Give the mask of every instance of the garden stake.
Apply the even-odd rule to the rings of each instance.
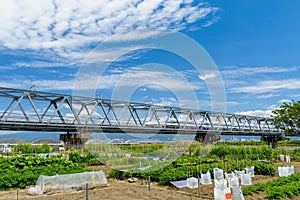
[[[88,184],[87,182],[85,186],[86,194],[86,200],[88,200]]]
[[[198,180],[198,198],[200,198],[200,181],[199,172],[197,172]]]
[[[148,190],[149,192],[151,188],[150,181],[150,176],[148,176]]]

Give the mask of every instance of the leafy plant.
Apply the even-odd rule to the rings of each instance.
[[[243,189],[243,194],[246,195],[250,195],[254,193],[258,193],[262,191],[266,191],[266,194],[269,199],[278,199],[289,198],[297,195],[300,194],[300,174],[294,174],[287,177],[281,177],[275,180],[270,181],[262,183],[258,183]]]
[[[64,157],[58,158],[46,158],[38,156],[22,156],[18,157],[14,157],[0,158],[0,168],[2,169],[0,172],[0,190],[6,190],[10,188],[23,188],[29,185],[34,185],[41,174],[49,176],[59,174],[76,173],[85,171],[84,168],[70,161],[67,161]]]

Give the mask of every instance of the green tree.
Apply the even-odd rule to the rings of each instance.
[[[285,103],[279,107],[281,108],[272,111],[273,116],[272,114],[272,116],[277,124],[277,127],[283,130],[286,135],[300,135],[300,101],[291,101],[293,102]]]
[[[23,153],[21,154],[25,154],[32,153],[33,152],[33,148],[32,144],[28,143],[21,143],[17,145],[14,147],[14,152],[18,153],[19,152]]]
[[[50,147],[46,141],[44,144],[43,142],[43,144],[38,146],[38,151],[36,152],[41,153],[50,153],[51,152]]]

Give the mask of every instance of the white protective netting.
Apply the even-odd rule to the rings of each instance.
[[[41,192],[35,192],[38,194],[46,193],[67,192],[72,190],[76,190],[85,189],[86,185],[87,184],[88,184],[88,188],[92,188],[100,186],[107,186],[107,179],[104,172],[100,171],[98,172],[87,172],[72,174],[60,175],[50,176],[46,176],[40,175],[37,181],[36,187],[34,188],[40,188]]]

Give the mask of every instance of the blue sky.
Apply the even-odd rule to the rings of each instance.
[[[36,84],[36,90],[72,94],[76,78],[82,67],[91,59],[91,55],[96,55],[103,60],[109,60],[113,53],[120,51],[126,52],[126,49],[113,49],[101,52],[101,48],[94,48],[99,44],[117,34],[124,35],[136,30],[142,30],[142,34],[131,35],[130,40],[152,37],[159,33],[154,31],[146,34],[148,30],[161,30],[178,31],[198,42],[207,52],[214,61],[221,76],[224,84],[226,99],[224,103],[227,112],[254,115],[269,115],[271,111],[290,99],[299,100],[300,96],[300,62],[299,57],[300,45],[300,15],[298,10],[300,2],[296,1],[286,1],[230,0],[222,1],[162,0],[144,1],[125,0],[77,1],[27,1],[17,2],[9,0],[3,1],[0,10],[0,87],[7,87],[27,89]],[[94,90],[88,86],[96,84],[97,90],[93,95],[100,94],[104,98],[116,98],[123,101],[121,94],[113,95],[117,90],[115,86],[123,82],[124,86],[137,88],[129,99],[134,101],[170,105],[175,105],[183,93],[186,87],[190,87],[196,95],[199,109],[207,110],[211,109],[210,93],[206,86],[207,82],[217,76],[213,73],[198,74],[188,62],[169,53],[158,50],[141,50],[129,53],[111,64],[100,79],[94,73],[90,74],[81,90]],[[169,67],[167,71],[161,71],[156,67],[151,68],[143,67],[147,63],[160,63]],[[188,99],[182,99],[185,107],[193,107]],[[168,73],[170,69],[174,69],[173,73]],[[92,71],[97,69],[96,64]]]

